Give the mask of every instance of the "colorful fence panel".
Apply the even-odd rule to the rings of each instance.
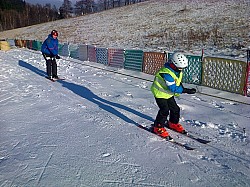
[[[100,64],[108,65],[108,49],[106,48],[96,48],[96,53],[97,63],[102,63]]]
[[[27,47],[27,41],[25,40],[21,40],[22,47]]]
[[[8,42],[11,48],[14,47],[15,47],[15,40],[11,39],[7,39]]]
[[[124,49],[117,49],[109,48],[108,51],[108,61],[109,61],[108,65],[112,67],[123,68],[124,66]]]
[[[183,82],[185,83],[194,84],[198,84],[200,85],[202,81],[202,67],[201,56],[197,56],[187,55],[186,56],[188,59],[188,67],[183,70]]]
[[[20,48],[27,47],[26,42],[26,40],[15,40],[15,46],[19,47]]]
[[[83,61],[87,61],[88,59],[88,45],[79,45],[78,52],[78,54],[79,60]]]
[[[136,71],[142,71],[143,57],[143,51],[141,50],[125,50],[125,56],[124,69],[128,69]]]
[[[166,60],[165,58],[165,54],[164,53],[156,52],[144,52],[143,67],[143,72],[147,74],[155,75],[158,70],[162,67],[163,67],[164,64]]]
[[[59,47],[59,55],[66,56],[68,57],[69,55],[69,46],[66,42],[65,44],[59,44],[58,49]]]
[[[59,42],[58,47],[58,51],[59,55],[62,55],[62,52],[63,44],[60,44]]]
[[[10,46],[8,42],[6,41],[0,41],[0,50],[5,51],[6,51],[10,50]]]
[[[71,45],[73,44],[69,45],[69,55],[70,57],[75,59],[79,59],[78,52],[79,46],[77,45]]]
[[[41,41],[36,41],[34,40],[32,44],[32,49],[38,51],[42,50],[41,49],[42,43]]]
[[[33,49],[32,44],[33,41],[31,40],[26,40],[26,48],[31,49]]]
[[[91,45],[88,45],[88,54],[87,52],[88,56],[88,60],[91,62],[97,62],[96,53],[96,47]]]
[[[206,57],[204,59],[203,66],[202,85],[221,90],[237,93],[244,95],[244,92],[246,76],[247,63],[242,61],[233,60],[220,58]]]

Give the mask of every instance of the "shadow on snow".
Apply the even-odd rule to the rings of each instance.
[[[30,70],[43,77],[45,77],[47,75],[46,72],[39,69],[24,61],[20,60],[19,60],[18,64],[22,67],[26,68]]]
[[[154,121],[153,120],[151,117],[144,114],[133,109],[118,103],[112,102],[102,98],[94,94],[92,91],[85,87],[72,83],[62,80],[58,80],[58,82],[62,84],[62,86],[70,90],[76,94],[99,106],[102,109],[115,115],[120,118],[124,120],[125,122],[130,123],[137,125],[139,125],[138,123],[131,119],[126,116],[114,108],[115,107],[124,110],[140,117],[146,119],[150,121]]]
[[[92,91],[85,87],[72,83],[63,80],[59,80],[56,82],[58,82],[64,87],[70,90],[74,93],[80,96],[97,105],[102,109],[115,115],[125,121],[125,122],[134,124],[138,126],[139,124],[133,120],[123,114],[114,108],[115,107],[126,111],[145,119],[150,121],[154,121],[154,119],[153,118],[135,110],[124,105],[109,101],[98,96],[93,93]],[[45,78],[46,74],[47,73],[21,60],[19,60],[19,64],[20,66],[28,69]]]

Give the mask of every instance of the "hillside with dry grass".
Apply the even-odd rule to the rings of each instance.
[[[250,24],[249,20],[250,14],[250,0],[214,0],[210,1],[202,0],[153,0],[136,4],[84,16],[36,25],[28,27],[11,30],[0,33],[1,39],[14,38],[38,40],[44,40],[52,29],[56,29],[60,32],[59,41],[80,44],[92,44],[101,47],[138,48],[151,51],[160,50],[187,50],[192,52],[199,51],[203,48],[208,51],[216,52],[231,56],[245,55],[245,50],[250,44]]]

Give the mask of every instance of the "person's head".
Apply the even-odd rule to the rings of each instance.
[[[58,32],[56,30],[52,30],[51,33],[51,35],[55,40],[58,36]]]
[[[175,54],[174,52],[170,58],[170,64],[172,65],[173,69],[181,71],[188,66],[188,61],[187,57],[183,54],[179,52],[175,52]]]

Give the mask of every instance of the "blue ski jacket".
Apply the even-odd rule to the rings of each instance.
[[[179,93],[180,95],[183,91],[183,87],[181,85],[179,86],[176,85],[175,82],[174,78],[169,74],[162,74],[163,77],[169,90],[174,93]],[[174,70],[171,68],[169,63],[167,63],[169,62],[165,63],[164,67],[170,70],[178,77],[180,76],[180,72],[178,72]]]
[[[42,53],[50,56],[53,57],[58,55],[58,41],[57,37],[55,40],[51,34],[49,34],[48,37],[43,43],[41,47],[41,51]]]

